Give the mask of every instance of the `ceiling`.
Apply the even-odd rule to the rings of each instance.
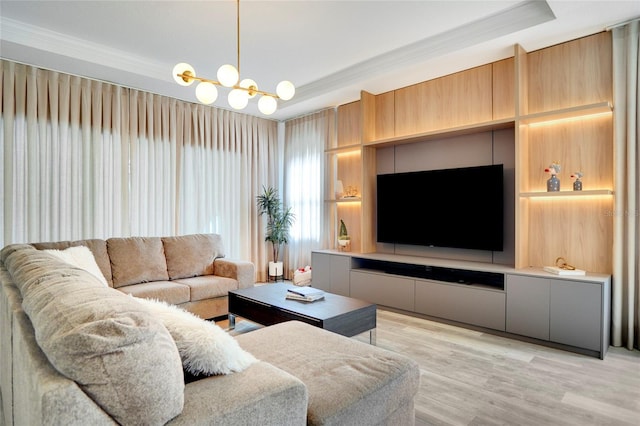
[[[299,0],[287,1],[243,0],[240,4],[240,76],[255,79],[261,90],[273,92],[279,80],[291,80],[296,86],[296,96],[289,101],[280,101],[278,111],[268,118],[283,120],[359,99],[361,90],[377,94],[512,56],[515,43],[531,51],[605,30],[611,26],[640,17],[640,1],[580,1],[574,0],[472,1],[355,1]],[[180,87],[173,80],[171,72],[176,62],[188,62],[195,68],[197,75],[213,79],[219,66],[226,63],[236,64],[236,3],[232,0],[202,1],[23,1],[0,0],[0,57],[195,102],[194,87]],[[229,109],[224,88],[214,106]],[[253,100],[243,113],[261,116]]]

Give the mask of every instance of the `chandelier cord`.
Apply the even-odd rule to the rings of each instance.
[[[237,70],[239,75],[241,75],[240,72],[240,0],[236,0],[236,2],[237,28],[236,34],[237,36]]]

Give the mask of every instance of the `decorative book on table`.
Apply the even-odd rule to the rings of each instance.
[[[287,299],[307,301],[313,301],[318,300],[324,298],[324,292],[323,290],[310,287],[301,287],[297,288],[293,288],[288,290],[286,296]]]

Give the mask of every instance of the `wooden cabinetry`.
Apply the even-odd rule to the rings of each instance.
[[[524,336],[537,342],[603,358],[609,345],[611,275],[596,274],[574,277],[551,277],[541,269],[520,270],[509,267],[481,263],[377,254],[336,254],[326,251],[314,251],[312,255],[313,275],[312,286],[410,313],[423,314],[429,317],[506,333],[511,337]],[[449,276],[472,277],[463,283],[454,280],[422,278],[415,276],[423,271],[439,269]]]
[[[602,359],[609,345],[610,277],[604,277],[589,281],[580,280],[580,276],[573,279],[548,278],[508,274],[506,286],[506,331],[512,333],[596,352]]]
[[[377,95],[362,91],[360,101],[338,107],[338,146],[329,148],[331,180],[342,179],[345,186],[357,181],[360,198],[353,203],[336,202],[336,220],[344,217],[352,237],[352,252],[376,252],[375,211],[376,152],[380,148],[513,128],[515,144],[515,205],[513,211],[515,250],[513,256],[515,268],[541,267],[552,264],[560,255],[581,269],[606,274],[612,271],[613,217],[614,188],[613,183],[613,162],[611,33],[605,32],[532,52],[527,52],[519,46],[514,46],[514,57]],[[561,193],[546,193],[546,175],[543,170],[553,162],[561,163]],[[573,193],[570,175],[577,171],[583,172],[583,192]]]

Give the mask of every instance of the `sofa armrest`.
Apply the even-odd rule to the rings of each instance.
[[[214,260],[214,275],[235,279],[238,281],[239,288],[244,288],[253,287],[255,284],[255,268],[253,263],[247,261],[227,259],[225,258],[219,258]]]

